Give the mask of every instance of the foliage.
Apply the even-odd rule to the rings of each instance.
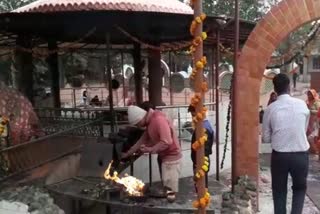
[[[0,12],[8,12],[23,6],[33,2],[36,0],[0,0]]]
[[[203,9],[206,14],[214,16],[225,16],[230,17],[234,16],[234,0],[206,0],[203,4]],[[261,18],[264,13],[264,7],[265,9],[264,3],[260,0],[241,0],[239,5],[240,13],[240,18],[243,19],[252,21],[256,21]]]

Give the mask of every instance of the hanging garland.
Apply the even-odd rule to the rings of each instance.
[[[207,140],[207,135],[203,126],[203,121],[206,116],[207,108],[203,106],[203,101],[205,94],[208,90],[208,86],[207,82],[203,81],[200,85],[200,90],[195,93],[191,99],[191,105],[195,108],[197,112],[192,121],[194,129],[197,131],[196,136],[197,140],[193,143],[192,148],[196,153],[197,158],[197,169],[195,170],[194,179],[196,186],[198,197],[193,203],[193,207],[198,209],[198,213],[205,213],[205,208],[209,205],[210,201],[210,194],[206,188],[205,190],[203,185],[204,181],[204,175],[208,172],[209,168],[209,161],[208,157],[205,157],[201,151],[202,149],[204,152],[204,146]],[[190,79],[195,80],[197,83],[198,78],[202,78],[203,70],[207,63],[207,60],[205,56],[199,56],[198,50],[202,55],[203,47],[203,43],[207,38],[207,32],[199,32],[199,28],[202,29],[203,22],[206,18],[206,15],[200,11],[200,15],[196,14],[196,9],[194,19],[191,24],[190,29],[190,33],[194,38],[188,52],[192,57],[194,63],[194,67],[190,76]],[[195,10],[196,4],[200,4],[198,6],[202,4],[201,0],[192,0],[190,3]],[[202,126],[201,130],[198,129]],[[201,164],[199,167],[199,161]]]
[[[1,116],[0,119],[0,150],[3,149],[4,146],[7,146],[2,144],[4,143],[6,136],[7,138],[9,129],[8,131],[9,120],[7,117],[3,116]],[[9,169],[9,164],[8,160],[4,154],[2,153],[0,153],[0,176],[7,173]]]

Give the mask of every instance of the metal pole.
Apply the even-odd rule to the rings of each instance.
[[[179,143],[181,147],[181,117],[180,108],[178,108],[178,131],[179,131],[178,133]]]
[[[215,64],[215,76],[214,74],[215,80],[215,101],[216,109],[215,107],[216,115],[215,113],[216,125],[216,131],[215,135],[216,141],[216,180],[220,181],[219,180],[220,178],[219,174],[220,167],[219,169],[220,157],[220,150],[219,152],[220,146],[220,138],[219,134],[220,130],[219,123],[220,123],[219,116],[219,70],[220,54],[220,50],[219,46],[220,40],[220,31],[221,30],[217,29],[216,34],[216,45]]]
[[[134,43],[133,57],[134,61],[134,65],[135,73],[134,71],[135,89],[135,94],[136,104],[138,105],[142,103],[143,102],[143,98],[142,79],[142,70],[143,68],[141,62],[141,45],[136,43]]]
[[[106,35],[106,58],[107,56],[106,62],[107,78],[108,82],[109,96],[110,110],[111,118],[110,122],[111,128],[111,133],[114,133],[114,128],[115,124],[114,122],[115,120],[114,116],[113,99],[112,79],[111,69],[110,58],[110,48],[111,50],[110,41],[110,35],[108,32]]]
[[[212,52],[211,71],[211,86],[212,90],[210,92],[210,102],[213,103],[215,99],[215,71],[215,47],[213,46],[211,52]],[[210,106],[210,108],[213,112],[214,109],[214,106]]]
[[[236,172],[237,168],[236,161],[236,148],[237,144],[236,140],[237,134],[236,123],[234,122],[236,118],[237,114],[236,110],[237,110],[236,104],[237,104],[238,95],[236,89],[238,88],[237,86],[238,82],[237,78],[238,66],[238,59],[239,39],[239,0],[235,0],[235,15],[234,20],[235,24],[234,29],[234,59],[234,65],[233,63],[234,68],[232,92],[232,152],[232,191],[234,191],[234,187],[236,184],[237,180],[237,176]]]
[[[172,55],[170,50],[169,55],[169,88],[170,92],[169,90],[170,96],[170,105],[173,105],[173,99],[172,88],[171,71],[173,70],[172,67],[173,67],[172,64]]]
[[[123,51],[121,51],[121,68],[122,72],[123,88],[123,98],[124,106],[126,106],[125,100],[126,100],[125,81],[125,77],[124,64],[124,60]]]
[[[152,156],[153,155],[149,154],[149,185],[152,186]]]
[[[73,89],[73,105],[75,109],[76,107],[76,96],[75,89]]]

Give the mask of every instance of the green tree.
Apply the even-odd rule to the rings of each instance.
[[[8,12],[14,10],[18,8],[26,5],[35,1],[36,0],[0,0],[0,12]]]
[[[223,16],[230,17],[234,16],[234,0],[207,0],[203,2],[203,9],[206,14],[214,16]],[[264,14],[266,7],[263,1],[259,0],[242,0],[239,5],[240,13],[240,18],[243,19],[251,21],[256,21],[261,18]]]

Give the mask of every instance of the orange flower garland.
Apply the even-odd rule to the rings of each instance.
[[[9,121],[10,120],[6,117],[2,116],[0,119],[1,123],[0,124],[0,136],[2,136],[2,135],[5,131],[7,129],[7,125]]]
[[[200,59],[202,60],[197,61],[196,64],[196,69],[193,69],[193,70],[190,76],[191,79],[194,79],[195,76],[198,71],[199,70],[203,69],[206,65],[207,64],[207,60],[205,56],[204,56]]]
[[[204,81],[201,85],[201,93],[197,93],[192,97],[191,102],[192,106],[196,107],[203,98],[203,97],[208,90],[208,84]],[[198,47],[203,43],[203,41],[207,39],[207,33],[202,31],[201,36],[195,37],[189,50],[189,53],[193,55]],[[193,208],[204,208],[209,205],[210,199],[210,195],[207,189],[204,196],[197,198],[200,199],[193,202]],[[197,72],[202,70],[206,66],[207,62],[207,58],[203,55],[200,60],[195,63],[195,68],[192,70],[192,74],[190,75],[190,79],[194,79],[197,74]],[[209,161],[208,157],[204,157],[204,161],[201,168],[195,173],[194,177],[195,181],[205,176],[206,172],[208,172],[209,168]],[[190,28],[190,32],[193,37],[198,26],[203,23],[206,18],[206,14],[202,14],[196,18],[192,22]],[[192,144],[192,150],[196,151],[204,146],[208,138],[204,128],[203,132],[204,134]],[[203,107],[193,118],[193,126],[194,128],[196,123],[202,123],[206,116],[207,108]],[[190,3],[192,7],[195,4],[196,0],[191,0]]]
[[[194,208],[205,207],[209,205],[210,199],[211,197],[209,191],[208,193],[208,189],[205,194],[202,198],[199,199],[201,200],[197,200],[193,202],[193,206]]]

